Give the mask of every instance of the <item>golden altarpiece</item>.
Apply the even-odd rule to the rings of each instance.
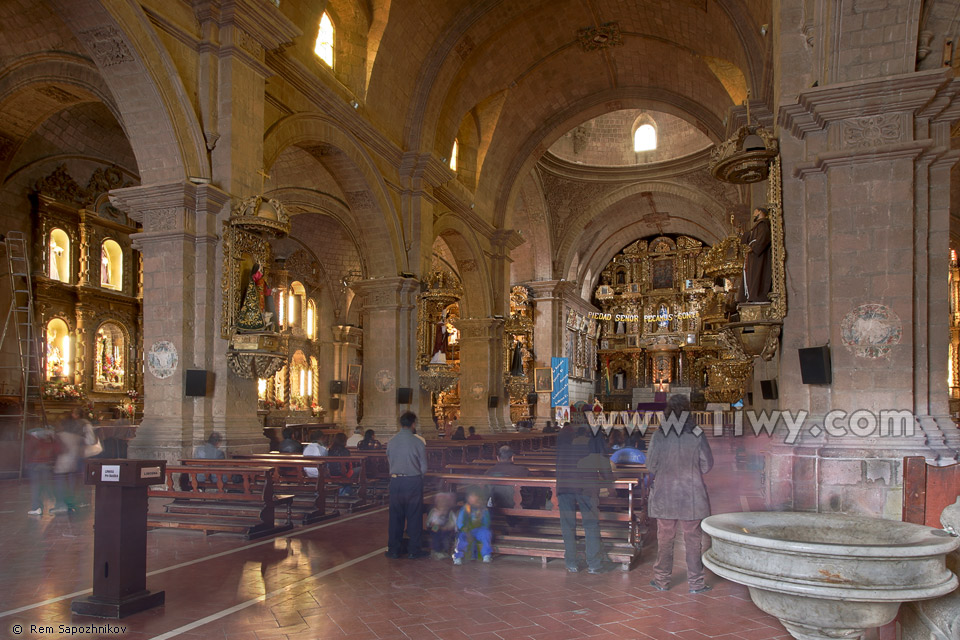
[[[537,396],[534,392],[534,355],[533,351],[534,319],[534,302],[532,293],[526,286],[516,285],[511,288],[510,297],[510,314],[504,325],[504,372],[506,383],[506,389],[510,399],[510,419],[513,424],[534,418],[533,411],[537,401]]]
[[[84,404],[95,418],[134,418],[138,400],[142,393],[142,265],[140,253],[133,248],[130,236],[139,231],[139,224],[108,203],[108,190],[132,185],[118,168],[96,169],[83,188],[61,164],[49,175],[37,182],[31,197],[33,204],[33,278],[38,326],[45,339],[43,362],[45,407],[55,415]]]
[[[420,387],[431,393],[431,405],[433,409],[433,418],[438,426],[447,426],[460,419],[460,350],[459,331],[456,325],[460,317],[460,304],[463,294],[462,284],[459,277],[450,269],[436,263],[418,295],[417,362]]]

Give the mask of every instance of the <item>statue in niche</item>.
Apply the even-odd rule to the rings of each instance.
[[[624,390],[626,383],[626,375],[623,369],[621,367],[614,376],[614,390]]]
[[[448,344],[448,336],[449,332],[447,326],[447,315],[445,310],[440,320],[436,323],[435,336],[432,356],[429,364],[446,364],[446,352]]]
[[[771,234],[768,208],[758,207],[753,211],[753,226],[743,239],[743,243],[747,248],[747,255],[745,261],[743,275],[743,289],[741,293],[741,301],[749,303],[769,302],[769,294],[772,285],[771,256]]]
[[[266,331],[275,330],[274,318],[275,312],[273,301],[272,290],[267,283],[262,267],[258,263],[254,263],[251,272],[251,276],[243,300],[237,322],[238,329],[242,331]]]
[[[524,376],[523,361],[523,354],[521,350],[522,349],[520,341],[514,340],[510,364],[510,376]]]

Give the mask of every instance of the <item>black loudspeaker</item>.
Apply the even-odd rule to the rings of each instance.
[[[339,411],[341,402],[340,398],[331,398],[329,402],[331,411]]]
[[[832,373],[829,346],[825,346],[799,349],[799,357],[802,381],[805,384],[831,384],[832,380]]]
[[[207,395],[208,385],[208,379],[212,378],[208,371],[204,370],[186,370],[185,385],[185,395],[188,397],[202,397]]]
[[[778,388],[776,379],[771,379],[769,380],[761,380],[760,384],[763,400],[774,400],[778,399]]]
[[[397,388],[397,404],[409,404],[412,402],[413,392],[412,388]]]
[[[343,394],[344,386],[344,382],[340,380],[330,380],[330,394],[335,395],[339,394]]]
[[[488,408],[497,408],[499,404],[499,397],[497,396],[490,396],[488,400]]]

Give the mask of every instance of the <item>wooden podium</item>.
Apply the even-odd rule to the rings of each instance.
[[[147,490],[150,485],[163,483],[165,476],[165,460],[89,459],[85,469],[85,483],[96,487],[95,494],[93,585],[92,595],[74,600],[71,604],[71,611],[76,614],[105,618],[121,618],[163,604],[166,594],[162,591],[152,593],[146,590],[146,570]]]

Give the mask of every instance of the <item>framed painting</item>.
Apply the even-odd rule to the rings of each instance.
[[[535,368],[534,372],[535,392],[553,392],[552,377],[552,369],[549,367],[541,367],[539,368]]]
[[[362,364],[349,364],[348,369],[346,392],[348,394],[358,394],[360,389],[360,381],[362,369]]]

